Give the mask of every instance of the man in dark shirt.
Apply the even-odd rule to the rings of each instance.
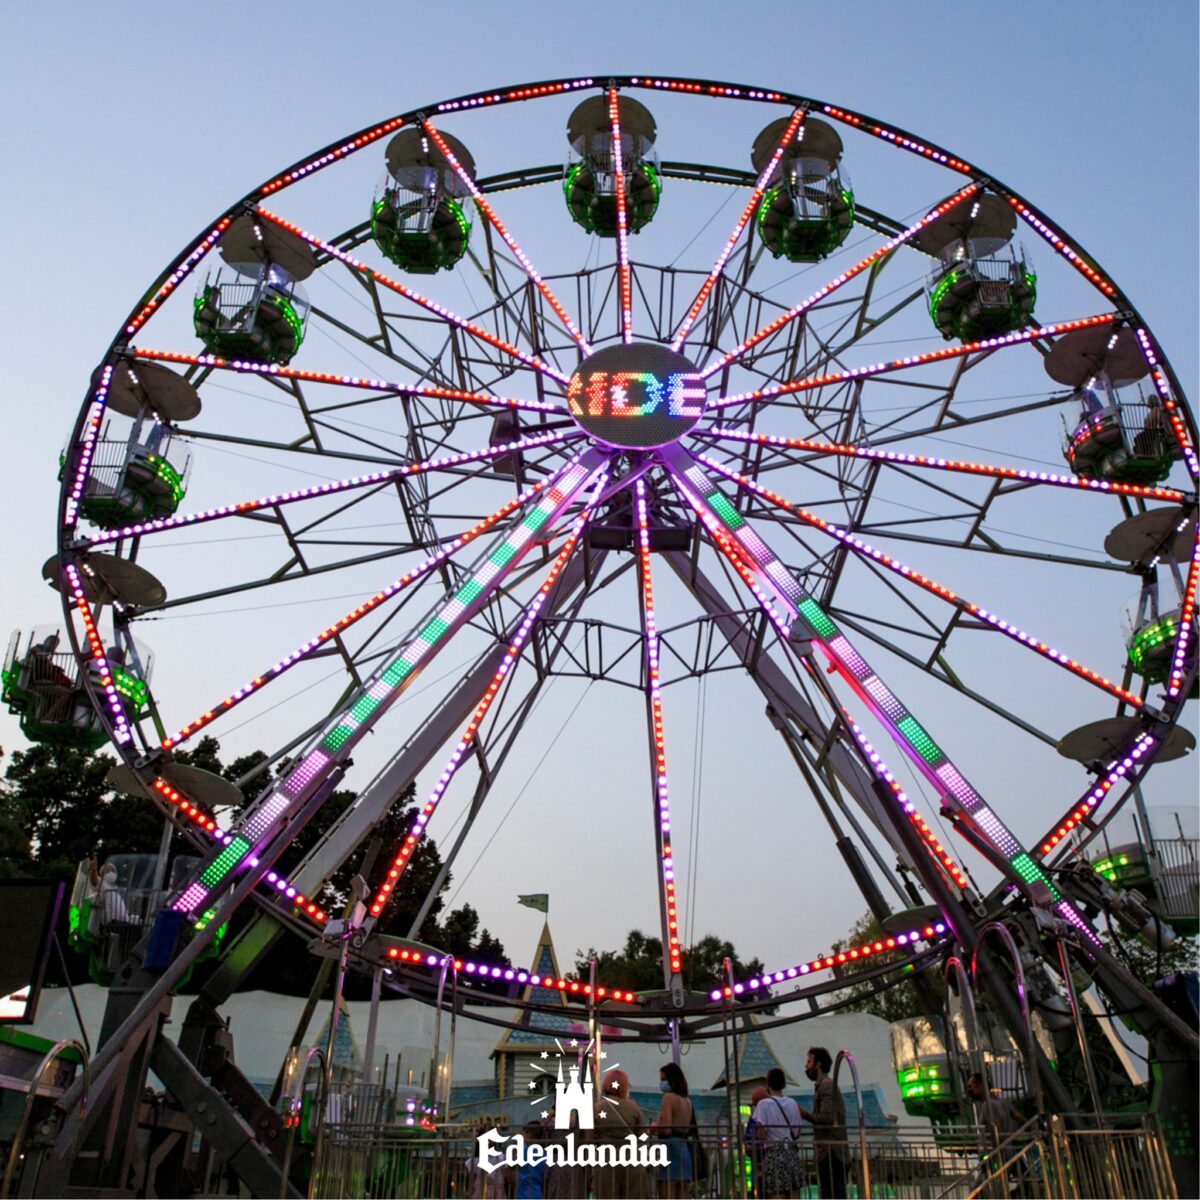
[[[825,1047],[809,1047],[805,1070],[806,1076],[815,1083],[813,1109],[800,1108],[801,1117],[813,1125],[814,1154],[818,1175],[818,1192],[821,1199],[839,1200],[846,1197],[846,1144],[845,1109],[842,1097],[831,1076],[832,1059]]]

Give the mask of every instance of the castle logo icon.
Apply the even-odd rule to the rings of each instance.
[[[586,1056],[583,1061],[584,1079],[580,1081],[580,1067],[576,1065],[569,1066],[569,1082],[564,1083],[561,1058],[558,1067],[558,1076],[555,1089],[555,1108],[554,1127],[557,1131],[570,1129],[572,1112],[576,1115],[578,1130],[590,1130],[594,1128],[593,1085],[589,1068],[589,1060]]]

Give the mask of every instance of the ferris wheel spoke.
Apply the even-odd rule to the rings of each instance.
[[[198,732],[280,677],[298,663],[311,657],[330,641],[340,638],[347,629],[374,611],[384,602],[422,580],[461,549],[539,495],[549,483],[544,481],[513,498],[435,553],[426,558],[419,566],[397,578],[263,672],[247,682],[220,702],[199,715],[162,743],[163,749],[171,749],[188,740]]]
[[[808,376],[786,382],[769,384],[759,389],[714,399],[704,406],[706,413],[729,407],[775,401],[780,397],[913,369],[978,353],[987,354],[1010,346],[1027,344],[1076,329],[1109,324],[1121,318],[1119,313],[1109,312],[1077,319],[1050,324],[989,338],[939,348],[935,350],[860,367]]]
[[[797,625],[850,686],[935,791],[975,846],[1009,879],[1042,904],[1046,888],[1059,913],[1094,941],[1095,935],[1017,839],[918,720],[859,653],[825,609],[804,588],[737,511],[726,495],[679,446],[660,452],[680,492],[754,594],[783,637],[791,638]]]
[[[537,593],[526,607],[516,633],[509,642],[506,653],[425,803],[415,817],[388,870],[387,878],[379,885],[371,904],[370,915],[379,916],[390,895],[396,888],[411,856],[445,793],[477,737],[481,725],[511,670],[517,664],[542,609],[573,552],[607,484],[609,472],[606,466],[596,475],[591,497],[574,520],[567,537]]]
[[[273,509],[362,489],[380,489],[390,483],[410,476],[457,469],[474,462],[486,462],[499,457],[518,454],[540,447],[567,442],[582,436],[582,431],[567,429],[532,436],[470,452],[450,454],[397,468],[327,483],[315,484],[281,493],[161,519],[138,523],[79,538],[76,544],[80,547],[91,547],[135,537],[139,538],[221,520],[246,516],[265,509]],[[518,496],[514,504],[523,502]],[[525,499],[534,493],[526,492]]]
[[[772,506],[787,512],[846,547],[859,559],[887,570],[905,579],[965,615],[971,617],[1097,688],[1115,697],[1136,709],[1144,705],[1141,697],[1051,646],[1017,626],[874,547],[850,531],[791,502],[745,475],[727,468],[702,454],[693,455],[696,460]]]
[[[1127,496],[1183,503],[1188,498],[1186,494],[1176,489],[1134,484],[999,465],[977,463],[880,449],[873,446],[860,446],[746,431],[722,426],[714,426],[703,430],[693,430],[692,435],[740,442],[821,456],[853,458],[911,469],[988,477],[1031,485],[1043,485],[1086,493]]]
[[[132,352],[139,358],[270,378],[331,385],[352,389],[386,393],[423,399],[456,402],[492,409],[510,410],[516,409],[539,413],[565,414],[566,410],[563,405],[547,401],[494,396],[484,392],[463,390],[433,385],[413,385],[373,378],[353,376],[240,360],[229,360],[209,354],[196,355],[179,352],[136,347]]]
[[[441,319],[528,366],[565,384],[569,381],[566,376],[537,356],[528,354],[512,344],[414,290],[382,273],[332,244],[318,238],[280,216],[260,207],[255,212],[260,216],[287,230],[361,275],[410,301]]]
[[[647,709],[647,728],[653,784],[653,809],[658,876],[664,979],[669,989],[680,980],[682,964],[674,864],[659,663],[659,636],[656,623],[651,563],[648,514],[644,478],[639,476],[635,485],[635,512],[643,653],[644,686]]]
[[[403,640],[398,652],[338,709],[302,753],[290,773],[270,786],[238,815],[229,844],[206,863],[171,905],[176,912],[201,913],[227,884],[231,873],[261,847],[273,847],[278,837],[286,837],[286,823],[343,772],[353,750],[452,638],[492,597],[535,543],[538,533],[563,514],[597,475],[608,470],[609,454],[592,448],[571,461],[542,489],[534,505],[519,522],[478,559],[470,575]]]
[[[681,322],[670,348],[678,354],[684,344],[709,295],[724,271],[729,258],[764,194],[789,142],[799,131],[807,114],[805,108],[796,108],[771,158],[759,175],[752,193],[717,259]]]
[[[625,182],[617,90],[615,86],[608,89],[607,95],[609,117],[611,129],[611,150],[614,173],[617,213],[617,235],[620,323],[622,340],[626,345],[633,341],[632,314],[632,280],[629,259]]]
[[[929,211],[923,217],[827,283],[799,304],[788,310],[748,337],[734,349],[721,355],[712,363],[700,371],[701,378],[706,379],[739,359],[752,348],[810,310],[821,301],[913,237],[924,228],[980,190],[981,184],[971,183]]]
[[[591,347],[559,301],[497,215],[475,181],[463,167],[441,135],[425,120],[421,125],[425,132],[437,145],[442,154],[474,199],[477,206],[515,256],[534,285],[549,305],[585,356],[591,354]]]

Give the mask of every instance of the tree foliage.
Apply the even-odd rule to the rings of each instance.
[[[114,854],[156,854],[159,848],[164,818],[149,800],[116,793],[105,780],[116,761],[108,754],[42,744],[12,753],[0,784],[0,878],[62,878],[70,888],[79,864],[94,854],[101,861]],[[467,904],[441,918],[451,877],[448,872],[417,934],[417,939],[455,954],[493,963],[507,962],[504,946],[484,927],[476,910]],[[425,836],[411,857],[402,886],[395,890],[376,926],[380,932],[405,937],[442,865],[435,840]],[[272,780],[261,750],[224,764],[217,739],[206,735],[190,750],[176,753],[177,761],[218,774],[233,783],[249,777],[241,789],[244,800],[252,797]],[[306,991],[317,961],[302,953],[292,939],[283,939],[259,966],[251,986],[269,986],[288,991]],[[354,791],[336,791],[295,839],[281,862],[284,870],[295,867],[321,840],[356,799]],[[378,844],[369,884],[376,884],[384,864],[390,860],[415,815],[415,789],[411,784],[372,833]],[[330,912],[340,916],[351,894],[351,881],[364,867],[362,850],[357,850],[332,875],[317,898]],[[250,919],[252,907],[246,904],[236,913],[227,936],[232,938]],[[196,847],[176,833],[172,853],[196,855]],[[86,963],[73,963],[72,977],[86,978]],[[207,972],[199,969],[194,980],[201,981]]]
[[[834,995],[835,1002],[844,1002],[844,1011],[870,1013],[890,1022],[930,1015],[929,1005],[911,979],[907,979],[881,992],[873,990],[868,983],[851,984]],[[873,916],[869,913],[859,918],[844,937],[833,943],[832,950],[835,954],[887,936]],[[844,976],[851,977],[875,966],[876,960],[871,957],[849,961],[842,966]],[[938,998],[942,997],[944,984],[940,977],[931,972],[928,981]],[[940,1015],[940,1006],[935,1015]]]
[[[628,932],[623,948],[613,951],[577,950],[575,972],[582,978],[587,978],[592,956],[597,958],[598,978],[635,991],[661,990],[663,986],[662,940],[635,929]],[[682,974],[685,987],[690,990],[706,991],[724,984],[724,958],[731,959],[735,979],[743,980],[762,974],[764,967],[756,957],[743,961],[731,942],[709,934],[694,942],[682,955]]]

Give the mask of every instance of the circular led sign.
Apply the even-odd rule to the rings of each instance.
[[[706,396],[706,383],[688,359],[663,346],[646,342],[607,346],[585,359],[570,378],[567,395],[571,414],[580,427],[602,443],[621,448],[638,449],[664,446],[677,440],[697,423],[703,413]]]

